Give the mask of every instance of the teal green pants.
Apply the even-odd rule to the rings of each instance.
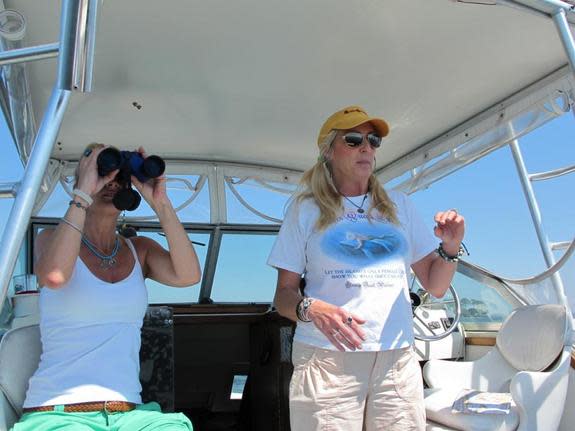
[[[139,405],[133,411],[121,413],[92,412],[80,413],[69,413],[63,411],[63,406],[56,406],[54,411],[25,413],[17,424],[13,426],[12,431],[141,431],[165,430],[176,431],[193,431],[192,425],[188,418],[182,413],[162,413],[160,407],[156,402]]]

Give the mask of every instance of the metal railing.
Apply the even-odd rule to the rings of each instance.
[[[95,34],[97,8],[99,0],[63,0],[61,6],[61,19],[59,40],[58,75],[31,152],[25,168],[23,178],[21,182],[4,230],[0,250],[0,260],[3,264],[0,268],[0,303],[3,303],[7,295],[11,275],[15,265],[20,247],[25,236],[36,199],[49,162],[53,147],[59,132],[72,90],[85,91],[91,87],[90,79],[92,72],[86,69],[93,67],[93,40],[90,35]],[[46,51],[41,47],[37,48],[36,55]],[[80,81],[75,77],[83,77]]]

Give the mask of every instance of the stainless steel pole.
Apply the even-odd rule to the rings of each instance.
[[[62,90],[55,88],[51,96],[27,165],[25,169],[23,179],[9,216],[0,245],[0,285],[2,289],[0,295],[0,304],[6,297],[10,280],[17,258],[20,247],[25,236],[32,211],[52,150],[53,145],[57,138],[70,95],[70,91]]]
[[[39,46],[16,49],[0,52],[0,66],[31,61],[35,61],[58,56],[59,47],[59,43],[53,43]]]
[[[81,34],[85,32],[93,33],[95,22],[93,14],[83,13],[91,5],[96,6],[98,0],[63,0],[61,6],[61,18],[60,25],[58,75],[41,124],[36,137],[33,148],[26,166],[23,179],[8,219],[8,224],[4,231],[0,248],[0,304],[6,299],[10,278],[14,268],[19,250],[25,235],[36,198],[63,120],[64,114],[70,98],[71,90],[75,88],[81,90],[74,83],[74,70],[77,65],[75,59],[76,45],[79,40],[85,41],[86,37]],[[92,64],[92,59],[85,58],[81,63],[84,67]],[[86,52],[93,56],[93,46],[91,46]],[[82,21],[89,17],[93,19],[88,23]]]
[[[575,43],[571,32],[569,26],[564,9],[560,9],[552,16],[556,26],[562,43],[570,65],[572,73],[575,73]]]
[[[538,239],[547,267],[551,267],[555,262],[548,238],[544,231],[543,227],[541,214],[533,188],[530,180],[518,142],[515,138],[509,145],[511,149],[523,190],[526,198]],[[558,298],[564,306],[569,304],[565,295],[562,280],[557,272],[550,276]]]
[[[17,194],[18,189],[20,185],[20,182],[15,182],[11,183],[0,183],[0,198],[14,198]]]

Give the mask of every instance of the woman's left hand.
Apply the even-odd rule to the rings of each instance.
[[[156,211],[158,207],[169,201],[166,191],[166,179],[165,174],[159,177],[150,179],[150,180],[143,183],[133,176],[131,178],[132,183],[141,195],[150,206],[150,207]],[[141,146],[137,151],[145,158],[148,156],[145,151]]]
[[[436,213],[434,219],[436,223],[434,230],[435,235],[440,238],[443,245],[443,249],[449,254],[456,255],[464,236],[465,226],[465,221],[463,216],[457,213],[456,209],[451,209],[446,211]]]

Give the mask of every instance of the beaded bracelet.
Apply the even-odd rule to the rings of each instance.
[[[88,207],[83,205],[82,203],[75,200],[71,200],[70,202],[69,200],[69,206],[71,206],[73,205],[84,210],[85,211],[87,211]]]
[[[79,189],[74,188],[72,193],[77,196],[84,200],[87,204],[88,206],[92,205],[93,201],[92,197],[87,193]]]
[[[443,243],[440,243],[439,246],[436,251],[439,256],[444,260],[448,262],[454,263],[458,262],[460,257],[464,255],[464,253],[465,253],[469,254],[464,244],[462,242],[461,244],[458,251],[456,255],[450,255],[446,253],[443,247]]]

